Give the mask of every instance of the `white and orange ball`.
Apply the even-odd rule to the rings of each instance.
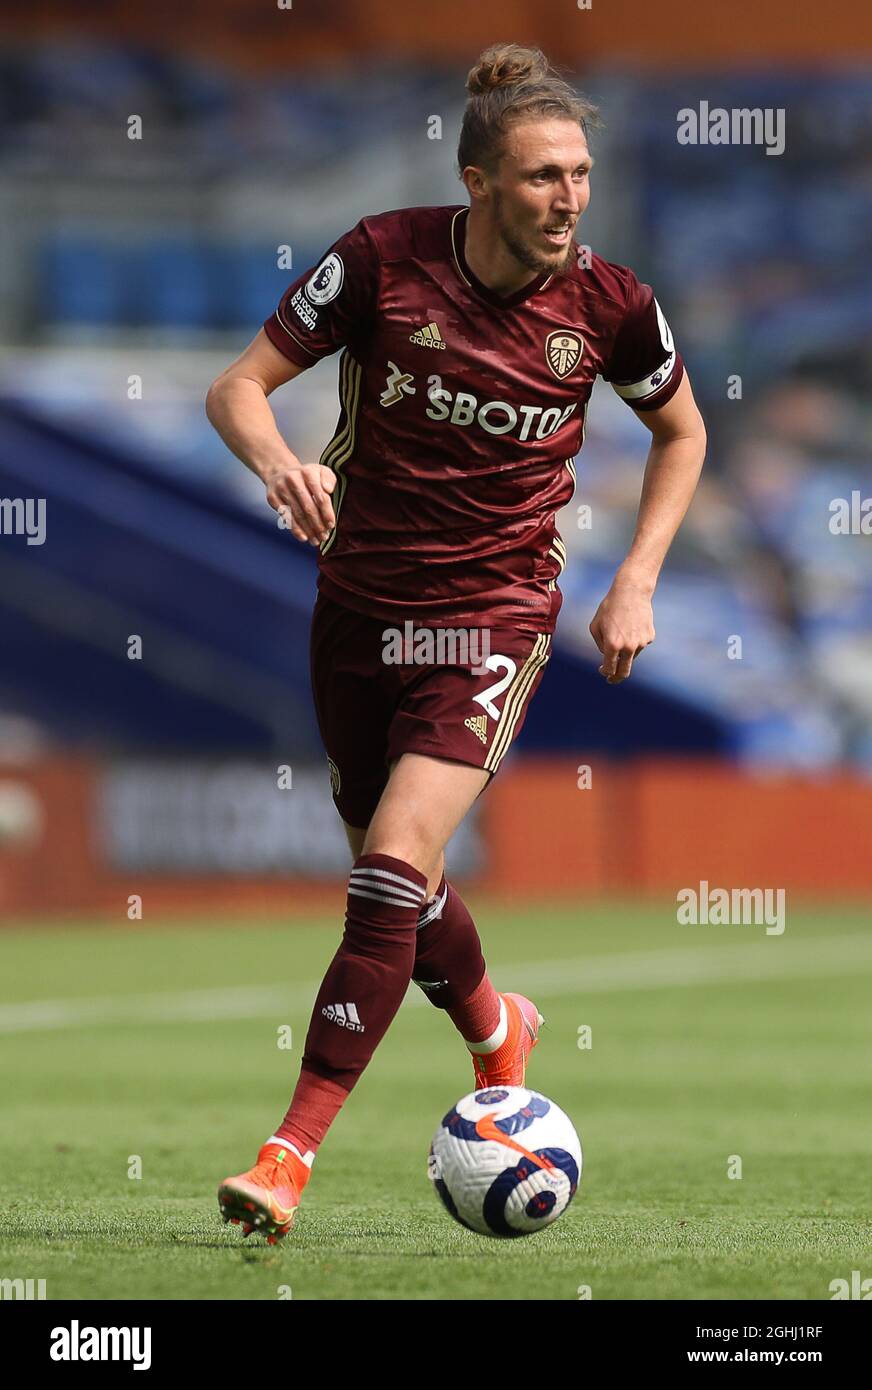
[[[460,1100],[444,1117],[431,1142],[427,1171],[442,1202],[451,1215],[466,1228],[492,1237],[509,1238],[532,1234],[555,1221],[565,1211],[578,1189],[583,1164],[580,1140],[568,1116],[547,1097],[523,1087],[498,1087],[473,1092]]]

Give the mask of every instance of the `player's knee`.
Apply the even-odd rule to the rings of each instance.
[[[364,854],[384,854],[407,863],[427,877],[429,893],[433,891],[429,886],[435,871],[439,869],[441,875],[442,855],[441,849],[435,854],[422,835],[416,833],[413,825],[399,832],[368,835],[363,848]]]

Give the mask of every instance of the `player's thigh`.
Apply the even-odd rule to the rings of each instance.
[[[488,781],[489,773],[480,767],[411,752],[404,754],[393,764],[389,779],[369,827],[364,846],[364,853],[385,853],[404,860],[431,877],[440,866],[445,846]]]
[[[368,827],[358,827],[350,825],[347,821],[343,821],[344,828],[353,859],[357,859],[363,853],[363,847],[367,833]]]

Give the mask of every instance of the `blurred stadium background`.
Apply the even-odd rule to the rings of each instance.
[[[314,556],[277,528],[256,480],[228,454],[203,416],[205,389],[272,311],[284,286],[363,215],[406,205],[466,202],[454,165],[465,74],[481,47],[498,39],[537,43],[600,103],[606,125],[591,141],[598,161],[583,239],[653,284],[686,359],[709,430],[709,463],[694,507],[670,555],[656,598],[658,640],[619,690],[603,686],[587,626],[631,537],[648,433],[602,382],[594,394],[576,496],[561,520],[569,557],[555,654],[516,751],[453,846],[450,871],[484,895],[671,896],[688,884],[771,886],[810,898],[859,897],[872,888],[872,536],[830,531],[832,500],[872,497],[872,268],[872,33],[865,5],[735,4],[701,12],[692,3],[494,4],[398,7],[394,1],[254,7],[242,0],[130,9],[85,1],[74,8],[38,2],[0,27],[0,499],[45,498],[46,542],[0,534],[0,918],[126,915],[129,894],[142,895],[145,924],[177,909],[299,912],[338,907],[348,854],[332,805],[309,694],[306,638],[317,576]],[[785,108],[787,143],[779,158],[759,146],[679,146],[675,114],[704,100],[711,106]],[[272,398],[282,428],[297,454],[314,460],[331,434],[337,411],[335,357]]]

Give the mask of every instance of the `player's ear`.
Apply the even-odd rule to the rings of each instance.
[[[486,196],[488,192],[488,185],[487,176],[483,170],[475,166],[468,166],[462,172],[462,179],[471,197],[478,198]]]

